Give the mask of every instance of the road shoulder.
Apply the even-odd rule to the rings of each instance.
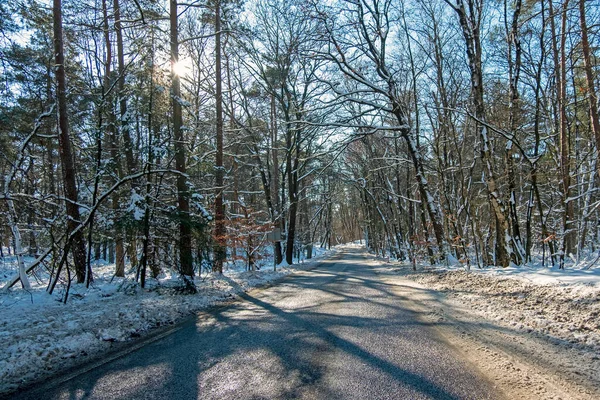
[[[397,293],[409,299],[406,303],[418,313],[424,322],[429,323],[470,362],[475,366],[508,398],[531,399],[591,399],[600,398],[600,389],[598,385],[598,378],[593,371],[598,371],[597,360],[590,360],[589,355],[579,351],[552,343],[544,338],[522,332],[481,316],[455,299],[450,298],[443,293],[429,288],[409,278],[403,268],[394,267],[387,263],[381,262],[377,268],[383,279],[396,287]]]

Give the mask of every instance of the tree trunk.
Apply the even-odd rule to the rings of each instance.
[[[48,139],[44,141],[45,143],[45,147],[47,159],[47,166],[46,175],[48,178],[48,193],[57,193],[56,188],[55,176],[54,147],[55,147],[53,139]],[[51,105],[53,96],[52,92],[53,82],[51,74],[51,69],[48,65],[46,72],[47,72],[46,83],[46,94],[47,100]],[[52,124],[48,123],[46,126],[46,134],[49,138],[53,136],[52,128]]]
[[[118,71],[118,76],[117,80],[120,117],[120,131],[123,142],[127,172],[130,175],[136,172],[136,162],[133,151],[133,143],[130,132],[127,102],[127,96],[125,92],[125,83],[126,73],[122,26],[121,19],[120,0],[113,0],[114,16],[114,24],[116,36]],[[131,232],[131,237],[127,250],[132,268],[137,268],[138,261],[137,254],[137,242],[135,232]],[[132,186],[135,190],[137,186],[136,182],[132,182]],[[115,132],[117,128],[115,125]]]
[[[221,59],[221,7],[220,0],[215,0],[215,70],[216,92],[216,149],[215,172],[215,226],[214,235],[215,239],[213,272],[223,273],[223,264],[226,257],[225,222],[224,203],[223,199],[224,185],[223,144],[223,113],[222,82]]]
[[[286,260],[287,264],[293,264],[294,247],[296,235],[296,220],[298,203],[297,194],[297,171],[294,170],[294,164],[292,162],[295,149],[293,138],[293,130],[288,126],[286,133],[286,146],[287,150],[286,159],[286,164],[288,183],[288,196],[290,205],[288,212],[288,227],[286,241]]]
[[[55,75],[57,84],[59,148],[66,201],[67,225],[67,232],[72,239],[72,251],[77,283],[84,283],[86,276],[86,258],[84,238],[81,230],[77,230],[80,222],[80,215],[78,202],[78,192],[75,173],[74,160],[69,133],[66,91],[66,84],[62,18],[62,5],[61,0],[53,0],[53,18],[54,46],[56,69]]]
[[[100,128],[105,129],[110,143],[110,150],[111,160],[113,164],[114,173],[118,181],[122,176],[122,172],[119,149],[119,143],[116,135],[115,116],[112,106],[111,86],[112,44],[109,33],[108,14],[106,0],[102,0],[104,22],[103,27],[106,54],[104,64],[103,94],[101,116],[105,111],[108,115],[108,121],[105,127],[101,123],[103,118],[100,118]],[[120,198],[119,191],[115,190],[111,196],[113,213],[113,234],[115,239],[116,251],[115,276],[120,277],[125,277],[123,238],[118,215],[120,208]]]
[[[277,141],[278,143],[278,137],[277,116],[275,102],[275,96],[271,93],[270,98],[271,139],[271,159],[272,163],[271,180],[272,189],[271,189],[273,208],[273,217],[274,227],[284,228],[283,227],[281,208],[281,203],[279,195],[279,167]],[[283,260],[281,242],[277,241],[275,244],[275,260],[276,264],[280,264]]]
[[[543,69],[543,62],[546,56],[545,38],[546,22],[544,2],[541,2],[541,11],[542,27],[539,39],[540,49],[540,56],[536,71],[535,87],[534,90],[535,96],[534,133],[535,143],[533,161],[531,164],[531,170],[530,174],[531,184],[527,208],[526,225],[526,235],[525,262],[531,262],[531,252],[533,244],[532,225],[534,203],[535,193],[537,189],[537,165],[539,153],[540,139],[541,105],[541,77]],[[543,234],[545,234],[546,230],[541,208],[540,213]],[[543,251],[546,243],[542,241]]]
[[[588,37],[588,29],[586,20],[585,5],[585,0],[579,0],[580,23],[582,39],[581,41],[583,54],[588,98],[589,110],[592,132],[596,142],[596,146],[597,158],[600,159],[600,121],[598,113],[598,99],[596,90],[590,45]],[[597,168],[600,168],[600,163],[596,163]]]
[[[143,223],[142,252],[138,268],[138,272],[141,288],[145,287],[147,268],[149,264],[150,254],[150,230],[151,208],[152,200],[151,195],[153,183],[152,174],[146,178],[145,199],[145,206]],[[154,129],[154,117],[153,113],[154,105],[154,55],[151,55],[149,85],[150,88],[148,100],[148,149],[146,167],[149,170],[155,161],[154,152],[155,143],[157,143],[155,135],[153,135]],[[154,31],[152,30],[150,39],[152,48],[154,46]]]
[[[468,14],[463,0],[457,0],[456,6],[446,0],[457,13],[464,38],[471,77],[471,88],[476,122],[476,129],[481,142],[480,156],[484,166],[484,177],[491,209],[497,224],[496,233],[496,263],[506,268],[509,264],[513,253],[511,244],[512,238],[509,232],[509,223],[505,206],[498,191],[495,172],[493,168],[494,162],[491,145],[486,126],[486,116],[484,100],[482,57],[480,30],[482,4],[476,0],[467,0],[469,12]]]
[[[119,0],[114,0],[113,3],[114,11],[115,27],[117,50],[118,74],[118,89],[121,129],[121,134],[123,138],[126,161],[128,172],[131,175],[136,169],[136,164],[133,152],[133,143],[131,137],[127,112],[127,97],[125,93],[125,62],[123,38],[121,17]]]
[[[567,13],[569,0],[564,0],[561,20],[560,47],[557,42],[557,33],[554,20],[555,13],[553,7],[553,2],[549,0],[549,5],[555,73],[555,77],[557,90],[557,102],[556,100],[559,140],[560,165],[562,180],[563,210],[563,241],[562,250],[560,258],[560,269],[564,264],[564,260],[565,256],[575,251],[574,209],[574,205],[571,199],[571,178],[570,141],[568,129],[568,123],[566,111],[567,102],[566,95],[566,41]]]
[[[512,236],[514,243],[514,260],[517,264],[521,264],[525,259],[525,252],[521,235],[517,209],[516,177],[514,161],[514,141],[516,140],[517,126],[517,120],[519,113],[519,95],[518,86],[520,77],[521,63],[521,45],[519,33],[519,19],[522,5],[521,0],[516,0],[512,20],[510,33],[507,28],[508,47],[509,85],[509,127],[510,137],[507,143],[506,150],[506,159],[509,193],[509,215],[511,222],[512,232]],[[507,0],[505,0],[505,19],[506,21]],[[514,60],[512,55],[514,49]]]
[[[177,191],[178,207],[179,229],[179,239],[178,243],[179,251],[179,272],[185,276],[194,276],[191,242],[191,233],[189,209],[189,190],[186,180],[186,148],[182,128],[183,123],[182,112],[180,82],[180,78],[176,71],[175,67],[179,60],[179,56],[177,0],[170,0],[170,29],[171,51],[171,75],[172,79],[171,90],[173,109],[173,128],[175,155],[175,160],[177,173]]]

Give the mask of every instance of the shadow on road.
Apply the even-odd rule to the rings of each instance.
[[[172,334],[125,356],[77,377],[54,389],[45,391],[43,398],[78,399],[138,399],[317,398],[321,399],[356,398],[430,398],[438,399],[494,398],[489,385],[471,372],[464,363],[455,363],[443,341],[402,304],[407,298],[398,294],[398,286],[383,282],[358,253],[346,253],[345,258],[326,261],[310,272],[291,277],[275,287],[243,294],[240,301],[204,312]],[[38,398],[38,394],[24,394],[20,398]]]

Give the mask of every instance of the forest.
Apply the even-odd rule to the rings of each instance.
[[[46,271],[48,291],[71,282],[90,285],[98,259],[115,264],[115,277],[132,270],[141,287],[165,270],[174,270],[193,286],[193,277],[207,271],[221,273],[235,262],[252,271],[261,259],[273,258],[276,265],[289,265],[312,256],[314,248],[362,240],[373,253],[415,264],[420,260],[433,264],[461,263],[467,268],[535,264],[563,268],[583,260],[592,266],[600,257],[600,197],[599,188],[600,124],[598,104],[600,61],[600,3],[592,0],[162,0],[15,0],[0,2],[0,257],[16,256],[15,275],[4,285],[28,287],[38,271]],[[281,241],[272,241],[275,232],[281,232]]]

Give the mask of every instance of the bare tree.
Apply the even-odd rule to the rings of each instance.
[[[471,91],[476,127],[480,141],[480,156],[484,165],[485,179],[490,205],[494,213],[496,229],[496,263],[504,267],[508,266],[513,255],[512,237],[510,233],[508,214],[500,192],[500,188],[497,183],[496,171],[494,170],[493,149],[492,144],[488,130],[484,99],[481,30],[481,26],[483,15],[483,0],[456,0],[455,5],[449,0],[444,0],[457,14],[464,38],[471,77]]]
[[[441,259],[445,257],[447,250],[441,212],[431,192],[416,134],[410,124],[411,106],[407,105],[402,95],[397,72],[392,68],[389,61],[388,38],[393,22],[390,9],[393,2],[387,1],[374,4],[360,0],[344,2],[348,5],[339,9],[317,9],[317,17],[323,21],[325,46],[326,50],[320,54],[335,65],[345,78],[355,82],[357,88],[345,91],[335,81],[329,83],[339,102],[352,102],[364,106],[363,115],[356,116],[360,119],[367,117],[386,122],[393,118],[395,124],[367,128],[398,132],[406,143],[408,154],[413,165],[421,199],[424,203],[431,223],[438,247],[438,254]]]

